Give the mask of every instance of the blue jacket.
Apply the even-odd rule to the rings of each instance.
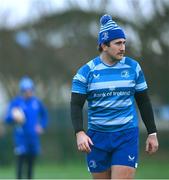
[[[21,96],[17,96],[10,102],[5,119],[6,122],[10,124],[13,124],[15,128],[14,127],[14,132],[15,146],[21,149],[21,147],[25,146],[24,150],[19,150],[20,153],[25,153],[30,150],[26,150],[28,145],[31,146],[35,146],[34,148],[37,149],[39,149],[39,147],[35,147],[38,146],[40,146],[39,141],[38,134],[36,130],[36,126],[39,124],[44,130],[47,126],[48,117],[47,112],[47,111],[43,104],[42,103],[38,98],[34,96],[28,99],[23,99],[25,98]],[[16,123],[15,122],[12,115],[12,109],[17,107],[22,109],[24,113],[25,117],[25,122],[21,125],[20,125]],[[37,150],[36,154],[37,152],[38,154],[39,150]]]

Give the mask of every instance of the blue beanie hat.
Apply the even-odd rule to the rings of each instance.
[[[122,38],[126,39],[124,31],[117,25],[115,21],[113,21],[111,16],[106,14],[104,15],[100,18],[100,26],[101,24],[100,31],[98,37],[98,44],[99,46],[104,43],[109,42],[112,40],[120,38]]]
[[[28,77],[24,77],[20,80],[19,85],[20,92],[21,91],[24,92],[22,91],[32,90],[33,92],[34,88],[34,82],[32,81],[33,80]]]

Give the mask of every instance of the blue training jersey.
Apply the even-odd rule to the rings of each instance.
[[[24,112],[25,118],[25,123],[21,125],[16,125],[15,128],[15,136],[20,136],[24,134],[27,135],[35,135],[37,134],[36,129],[37,124],[39,124],[45,129],[47,125],[48,118],[47,111],[43,104],[42,103],[38,98],[34,96],[30,98],[26,99],[25,99],[21,96],[17,96],[10,102],[9,106],[5,119],[7,123],[14,123],[14,120],[12,114],[12,109],[15,108],[20,108]]]
[[[134,96],[135,92],[140,92],[147,89],[147,84],[145,80],[143,72],[138,62],[128,57],[125,57],[121,60],[115,64],[111,66],[104,63],[99,57],[95,58],[80,68],[75,76],[74,75],[72,86],[72,92],[75,93],[86,94],[88,103],[88,129],[105,132],[113,132],[122,130],[138,126],[138,119],[135,105]]]

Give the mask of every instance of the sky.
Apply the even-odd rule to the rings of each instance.
[[[36,20],[46,13],[56,12],[59,13],[65,10],[70,9],[71,5],[80,7],[81,9],[86,11],[91,10],[89,11],[94,10],[98,11],[100,10],[100,6],[98,6],[99,2],[110,2],[107,6],[106,13],[114,14],[115,16],[117,13],[117,16],[125,18],[136,19],[136,18],[139,12],[140,13],[147,19],[152,17],[154,12],[153,10],[153,6],[154,2],[158,3],[158,7],[159,11],[163,11],[162,10],[161,2],[168,2],[169,4],[169,0],[106,0],[108,1],[100,0],[0,0],[0,16],[1,20],[0,23],[0,27],[5,27],[3,26],[10,28],[16,27],[17,25],[21,25],[28,21]],[[131,2],[135,2],[136,4],[140,3],[140,9],[135,9],[131,6]],[[103,6],[105,5],[104,3]]]
[[[76,4],[82,8],[80,9],[87,10],[92,10],[94,9],[99,11],[98,2],[98,1],[102,1],[100,0],[0,0],[0,14],[1,20],[0,24],[1,26],[12,27],[22,24],[33,19],[38,19],[44,12],[41,11],[42,3],[45,5],[45,9],[46,13],[53,12],[60,12],[70,8],[70,4],[74,5]],[[134,15],[134,11],[130,10],[129,1],[138,1],[136,0],[109,0],[110,4],[107,8],[107,12],[110,13],[118,14],[120,16],[127,17],[133,17]],[[152,11],[152,1],[154,0],[139,0],[144,8],[141,10],[144,12],[145,16],[150,15]],[[92,5],[91,7],[91,3],[92,1]],[[145,5],[146,2],[146,7]],[[38,12],[37,10],[38,7]],[[127,16],[126,15],[127,12]]]
[[[46,7],[46,11],[48,11],[50,9],[50,11],[57,11],[55,10],[61,11],[65,9],[65,5],[66,1],[64,0],[23,0],[0,0],[0,17],[3,17],[1,20],[0,24],[2,24],[9,27],[14,27],[17,25],[19,25],[28,21],[33,18],[39,18],[39,14],[36,9],[35,6],[39,8],[40,10],[41,6],[40,8],[41,3],[39,2],[45,3]],[[49,5],[53,5],[50,7],[49,6]]]

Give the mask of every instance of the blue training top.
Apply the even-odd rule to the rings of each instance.
[[[99,57],[95,58],[80,68],[75,76],[74,75],[72,86],[72,92],[77,93],[83,94],[87,94],[88,108],[88,128],[98,131],[107,132],[113,132],[122,130],[138,126],[138,119],[135,105],[134,96],[135,92],[143,91],[143,90],[147,89],[147,85],[144,76],[143,72],[138,62],[128,57],[125,57],[121,60],[115,64],[111,66],[104,63]]]
[[[12,109],[15,108],[21,108],[24,113],[26,119],[24,124],[19,126],[15,126],[15,136],[20,136],[23,134],[29,136],[37,136],[36,127],[37,124],[39,124],[43,127],[41,128],[46,128],[48,119],[47,115],[47,111],[43,104],[42,103],[38,98],[34,96],[30,98],[26,99],[25,99],[21,96],[17,96],[11,101],[5,119],[7,123],[14,123],[14,120],[12,114]]]

